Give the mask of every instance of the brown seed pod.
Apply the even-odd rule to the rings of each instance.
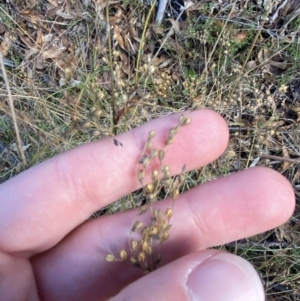
[[[145,214],[147,212],[148,208],[145,204],[144,206],[141,207],[139,211],[139,215]]]
[[[112,262],[117,260],[116,259],[114,255],[110,254],[109,254],[105,256],[105,260],[108,262]]]
[[[160,161],[162,161],[164,159],[165,155],[165,151],[163,150],[159,150],[158,155]]]
[[[139,159],[139,163],[141,164],[145,163],[143,162],[149,157],[145,154]]]
[[[138,175],[138,179],[141,183],[142,182],[145,176],[145,171],[146,170],[142,169],[140,170],[139,170]]]
[[[149,245],[149,244],[146,240],[142,242],[141,247],[143,252],[144,252],[148,249]]]
[[[169,221],[172,216],[173,214],[172,208],[171,210],[170,208],[166,210],[165,213],[166,216]]]
[[[64,71],[65,79],[68,81],[70,81],[72,77],[73,73],[71,68],[70,67],[66,67]]]
[[[150,195],[149,193],[146,197],[146,200],[152,202],[154,202],[156,199],[156,195],[152,193]]]
[[[148,140],[150,140],[154,138],[156,133],[155,131],[150,131],[148,135]]]
[[[162,173],[164,173],[164,178],[167,179],[171,176],[169,175],[171,175],[169,170],[166,170]]]
[[[125,250],[121,250],[120,253],[120,257],[124,262],[127,258],[127,252]]]
[[[170,178],[168,176],[167,178],[163,180],[163,186],[165,190],[169,190],[171,188],[172,184],[172,182]]]
[[[156,69],[155,66],[151,65],[149,68],[149,73],[152,74],[154,73]]]
[[[93,137],[97,137],[101,135],[101,132],[97,130],[93,130],[92,132],[91,130],[91,134]]]
[[[150,183],[146,185],[145,188],[146,192],[149,194],[150,194],[154,191],[154,187],[153,183]]]
[[[150,163],[150,158],[147,156],[143,162],[143,166],[146,168]]]
[[[83,123],[81,125],[81,127],[87,129],[85,128],[90,128],[92,125],[91,121],[87,120],[83,121]]]
[[[156,220],[161,220],[163,218],[163,214],[161,210],[159,209],[154,208],[154,214],[153,215],[155,219],[156,217]]]
[[[173,143],[174,141],[174,137],[168,137],[166,141],[165,140],[165,145],[169,145]]]
[[[191,118],[190,117],[186,117],[184,121],[183,125],[187,125],[191,123]]]
[[[148,227],[144,227],[141,232],[142,239],[144,240],[148,239],[149,228]]]
[[[161,240],[162,242],[166,241],[169,237],[169,233],[166,231],[164,232],[163,232],[161,236]]]
[[[173,191],[172,189],[171,196],[174,200],[178,198],[180,194],[179,189],[180,188],[175,188]]]
[[[102,112],[102,110],[96,110],[93,112],[93,116],[97,118],[99,118],[101,116]]]
[[[138,250],[140,244],[139,243],[137,240],[133,240],[131,243],[131,248],[133,252],[134,250],[134,252]]]
[[[158,154],[157,150],[151,150],[150,155],[149,154],[150,159],[151,159],[155,158]]]
[[[165,165],[162,167],[162,171],[165,172],[170,171],[170,166],[169,165]]]
[[[148,246],[145,250],[145,253],[149,255],[151,255],[153,251],[152,247],[149,245]]]
[[[178,133],[178,129],[180,128],[176,127],[171,129],[170,129],[169,133],[169,137],[172,138]]]
[[[159,230],[158,227],[154,226],[151,226],[148,233],[150,236],[154,236],[158,234]]]
[[[136,231],[140,229],[143,225],[141,221],[136,221],[132,227],[131,231],[135,232]]]
[[[182,126],[184,122],[186,117],[184,115],[180,115],[178,122],[180,126]]]
[[[103,91],[99,91],[97,94],[97,100],[99,101],[103,99],[105,95]]]
[[[157,170],[153,170],[152,175],[152,180],[155,181],[157,180],[158,175],[158,171]]]
[[[96,112],[97,107],[96,109],[96,106],[92,106],[90,109],[90,111],[92,114],[95,110]]]
[[[138,255],[138,259],[139,263],[143,263],[146,259],[146,254],[144,252],[140,252]]]

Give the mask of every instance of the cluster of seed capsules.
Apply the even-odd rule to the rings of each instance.
[[[143,187],[143,191],[146,199],[146,204],[140,208],[131,228],[129,240],[129,248],[123,249],[119,252],[119,257],[115,257],[112,253],[105,256],[107,262],[122,261],[129,261],[131,265],[141,268],[146,274],[156,269],[161,260],[161,256],[159,253],[160,246],[169,238],[171,226],[170,222],[173,212],[174,201],[180,194],[180,189],[185,183],[186,178],[184,165],[180,174],[175,177],[171,176],[170,165],[163,165],[166,152],[164,149],[156,150],[153,146],[153,140],[156,134],[155,131],[150,131],[139,161],[139,166],[137,174],[137,178]],[[184,115],[181,115],[176,126],[170,129],[167,137],[165,141],[165,147],[171,144],[175,141],[175,137],[181,127],[188,125],[191,122],[191,118]],[[161,209],[156,203],[158,200],[166,198],[170,196],[173,200],[171,208]],[[144,181],[149,168],[151,164],[154,160],[158,160],[158,168],[154,168],[148,172],[151,174],[151,180],[148,184],[144,185]]]

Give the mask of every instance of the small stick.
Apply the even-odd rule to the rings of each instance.
[[[19,130],[18,125],[16,118],[14,104],[13,105],[13,100],[9,84],[6,71],[5,69],[3,56],[1,52],[0,53],[0,60],[1,68],[3,76],[4,81],[6,86],[8,99],[9,101],[9,105],[11,112],[11,114],[15,131],[17,140],[17,148],[22,161],[22,162],[24,169],[27,165],[27,163],[25,155],[22,147],[22,143]]]
[[[159,25],[161,25],[163,18],[163,17],[165,13],[166,7],[169,0],[160,0],[159,3],[158,11],[156,17],[156,23]]]
[[[273,155],[262,154],[258,155],[263,158],[270,159],[272,159],[280,161],[285,161],[291,163],[300,163],[300,158],[298,159],[294,159],[282,157]]]
[[[238,242],[234,242],[226,244],[225,245],[225,246],[232,247],[245,248],[254,247],[258,247],[273,248],[271,247],[285,248],[289,247],[293,248],[293,244],[285,242],[257,242],[251,241],[249,242],[244,243]]]

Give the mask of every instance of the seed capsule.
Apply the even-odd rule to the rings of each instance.
[[[157,180],[158,175],[158,171],[156,170],[155,169],[152,173],[152,180],[155,181]]]
[[[101,116],[102,112],[102,110],[96,110],[93,112],[93,116],[97,118],[99,118]]]
[[[140,229],[142,226],[143,225],[141,221],[136,221],[132,227],[131,231],[132,230],[134,232]]]
[[[173,213],[172,209],[167,209],[165,213],[166,216],[168,220],[171,218]]]
[[[169,238],[169,234],[166,230],[165,233],[164,231],[161,237],[161,241],[163,242],[165,241]]]
[[[143,180],[145,175],[145,171],[142,169],[143,170],[139,170],[138,175],[138,179],[141,183],[142,181]]]
[[[179,194],[179,190],[180,189],[176,188],[172,191],[171,195],[174,200],[177,199],[180,193]]]
[[[144,252],[140,252],[138,256],[138,260],[141,264],[142,263],[146,260],[146,254]]]
[[[164,150],[159,150],[158,156],[160,161],[162,161],[164,159],[165,155],[165,154]]]
[[[70,81],[72,77],[72,73],[73,73],[71,68],[67,67],[64,71],[65,74],[64,74],[67,81]]]
[[[151,236],[157,235],[159,231],[158,232],[158,227],[151,226],[153,227],[150,227],[148,234]]]
[[[169,137],[174,137],[177,133],[179,128],[177,127],[170,129],[169,133]]]
[[[144,207],[143,205],[139,211],[139,215],[145,214],[146,213],[148,209],[146,205],[144,205]]]
[[[112,262],[116,260],[115,256],[111,254],[109,254],[105,256],[105,260],[108,262]]]
[[[180,126],[182,126],[185,120],[185,116],[183,115],[180,116],[178,121]]]
[[[148,194],[146,198],[146,200],[152,202],[156,200],[156,195],[152,193],[150,194]]]
[[[97,98],[98,100],[102,100],[103,99],[105,95],[103,91],[99,91],[97,94]]]
[[[154,138],[156,133],[155,131],[150,131],[148,135],[148,139],[150,140]]]
[[[120,253],[120,257],[124,262],[127,258],[127,252],[125,250],[121,250]]]
[[[137,250],[139,246],[139,242],[135,240],[134,239],[131,243],[131,247],[133,251],[137,251]]]
[[[157,150],[151,150],[151,152],[149,156],[151,160],[152,159],[155,158],[158,154]]]
[[[184,121],[183,125],[187,125],[191,123],[191,118],[190,117],[186,117]]]
[[[149,245],[147,241],[143,241],[142,244],[142,251],[144,252],[148,249]]]
[[[154,187],[153,183],[150,183],[146,185],[145,188],[146,192],[149,194],[151,194],[153,192],[154,188]]]
[[[174,141],[174,137],[168,137],[166,141],[165,140],[165,145],[169,145],[173,143]]]

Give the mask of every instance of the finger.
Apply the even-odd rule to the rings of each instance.
[[[278,173],[272,170],[264,168],[253,168],[197,187],[180,196],[174,206],[174,215],[171,220],[170,239],[158,250],[162,257],[162,265],[166,264],[196,250],[203,249],[222,244],[269,230],[285,222],[292,214],[295,204],[294,192],[288,181]],[[32,261],[39,289],[45,301],[50,300],[81,300],[85,297],[89,300],[105,300],[142,275],[141,271],[125,262],[119,262],[107,263],[104,259],[107,254],[113,254],[117,256],[121,249],[126,249],[132,222],[136,216],[137,211],[131,211],[99,218],[83,225],[74,231],[63,241],[53,249]],[[171,201],[168,200],[154,204],[164,210],[171,207]]]
[[[249,262],[237,256],[230,254],[214,250],[208,250],[188,255],[162,268],[151,273],[131,284],[110,300],[112,301],[127,300],[141,300],[145,301],[160,300],[185,301],[243,301],[247,300],[258,301],[265,301],[264,291],[260,280],[256,272]]]
[[[95,211],[130,192],[137,189],[140,185],[137,179],[137,164],[149,132],[153,130],[157,132],[154,142],[156,147],[161,148],[168,135],[170,128],[177,125],[179,114],[152,121],[129,132],[116,137],[118,142],[114,142],[113,138],[108,138],[95,143],[85,145],[58,156],[23,173],[0,186],[0,200],[1,204],[0,219],[0,249],[9,252],[24,252],[31,253],[45,250],[53,246],[69,232],[84,221]],[[165,163],[171,165],[173,174],[180,172],[183,165],[186,164],[187,169],[192,169],[206,164],[219,156],[225,150],[228,139],[228,129],[223,119],[213,111],[204,110],[190,113],[192,120],[191,124],[181,129],[176,136],[176,142],[168,146]]]

